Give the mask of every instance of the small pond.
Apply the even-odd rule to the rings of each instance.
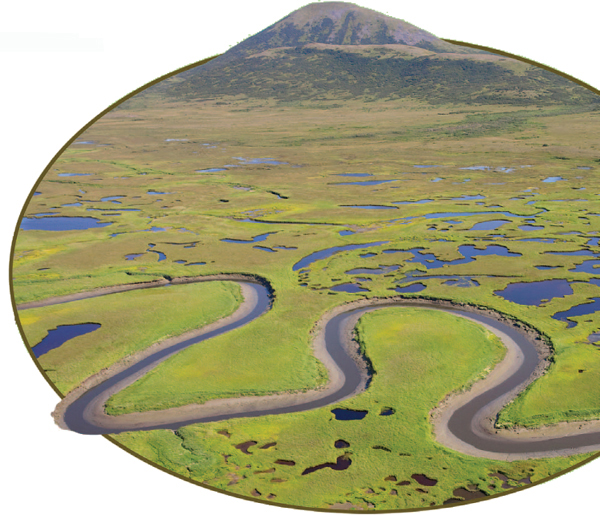
[[[552,318],[558,320],[567,321],[567,328],[575,327],[578,323],[568,319],[571,317],[577,316],[588,315],[596,312],[600,310],[600,297],[596,297],[589,299],[593,302],[578,305],[573,307],[568,310],[562,312],[558,312],[553,315],[552,314]]]
[[[82,323],[84,324],[66,325],[59,325],[57,328],[49,330],[47,336],[42,339],[39,343],[32,347],[32,350],[36,358],[38,358],[53,349],[57,348],[67,341],[79,336],[92,332],[101,327],[101,325],[97,323]]]
[[[345,409],[338,408],[330,411],[334,414],[336,420],[361,420],[368,414],[368,410],[357,410]]]
[[[259,158],[247,159],[240,157],[234,157],[233,159],[239,160],[245,164],[259,164],[282,165],[286,165],[290,163],[278,161],[273,158]]]
[[[491,221],[480,222],[473,225],[470,230],[495,230],[504,225],[511,222],[506,220],[495,220]]]
[[[269,236],[273,234],[277,234],[274,232],[269,232],[271,233],[266,233],[258,235],[254,237],[250,240],[244,240],[227,238],[219,240],[221,241],[229,243],[247,244],[265,241],[268,237]]]
[[[360,186],[374,186],[382,184],[391,182],[395,182],[397,180],[375,180],[371,181],[349,182],[335,183],[331,183],[331,185],[340,186],[347,186],[351,185]]]
[[[302,269],[319,260],[325,259],[337,253],[345,251],[368,248],[383,245],[389,243],[388,241],[380,241],[376,242],[361,244],[353,244],[342,246],[333,247],[317,251],[303,258],[295,264],[293,265],[292,270],[295,271]]]
[[[417,293],[422,291],[426,289],[426,285],[425,285],[421,283],[415,283],[410,285],[402,287],[400,286],[394,288],[394,291],[401,294],[404,293]]]
[[[479,200],[487,198],[483,195],[479,194],[476,195],[464,195],[460,197],[455,197],[450,199],[453,200],[458,201],[463,200]]]
[[[399,201],[391,202],[392,204],[403,205],[418,204],[422,204],[429,203],[435,201],[432,199],[419,199],[421,200],[411,201]]]
[[[330,288],[331,291],[338,292],[355,293],[368,292],[369,290],[358,285],[353,283],[342,283],[344,284],[339,284]]]

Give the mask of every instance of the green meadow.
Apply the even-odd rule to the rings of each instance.
[[[461,390],[484,375],[504,355],[504,348],[495,336],[473,322],[445,313],[413,308],[387,308],[362,316],[357,328],[358,337],[374,368],[373,381],[366,391],[341,403],[308,412],[192,425],[176,431],[129,432],[114,436],[116,441],[156,464],[198,482],[237,494],[291,505],[325,508],[348,502],[360,509],[407,509],[461,500],[470,494],[479,497],[505,492],[556,473],[578,462],[581,457],[530,460],[518,462],[504,462],[471,457],[447,449],[435,442],[429,422],[429,413],[445,396],[449,390]],[[330,410],[337,408],[368,411],[363,420],[337,420]],[[352,463],[343,471],[329,467],[305,472],[321,464],[336,464],[340,456]],[[421,474],[432,481],[427,486],[418,481]]]
[[[179,353],[109,400],[106,411],[113,414],[160,409],[227,397],[313,389],[327,382],[326,371],[311,353],[311,330],[322,315],[336,306],[355,299],[399,295],[395,288],[420,284],[426,288],[400,295],[444,299],[489,307],[530,324],[545,335],[555,351],[548,371],[499,414],[499,426],[531,426],[600,417],[600,351],[589,337],[600,330],[599,312],[569,317],[574,326],[552,316],[599,297],[594,266],[578,271],[577,267],[594,258],[600,236],[599,161],[600,111],[593,105],[430,103],[413,98],[362,100],[279,101],[233,95],[206,101],[129,101],[100,119],[79,137],[92,144],[72,144],[51,166],[26,207],[27,222],[51,219],[41,212],[96,219],[110,225],[80,230],[19,230],[11,270],[16,304],[112,285],[175,277],[231,273],[257,274],[270,282],[275,292],[272,310],[250,324]],[[489,495],[544,479],[582,461],[587,456],[507,462],[467,457],[439,446],[432,437],[427,414],[445,395],[480,378],[502,357],[502,347],[478,326],[442,313],[399,309],[371,313],[360,320],[358,337],[376,372],[369,389],[340,407],[370,411],[362,421],[335,421],[329,407],[308,412],[189,426],[176,431],[154,431],[116,435],[115,440],[160,466],[198,482],[246,496],[301,506],[329,507],[338,503],[380,509],[420,507],[473,496]],[[19,312],[19,320],[32,347],[57,325],[98,322],[102,329],[69,341],[38,359],[48,378],[64,395],[96,372],[164,338],[197,328],[232,313],[242,300],[238,287],[228,282],[191,284],[124,293]],[[513,283],[537,283],[548,280],[567,280],[569,290],[525,305],[497,294]],[[343,250],[294,271],[299,260],[321,249],[377,242],[379,246]],[[334,462],[342,455],[353,462],[346,470],[321,469],[302,475],[307,468]],[[435,487],[418,483],[414,473],[436,479]],[[249,455],[234,446],[255,440]],[[498,228],[477,228],[489,221],[506,221]],[[331,290],[350,282],[357,292]],[[394,415],[380,416],[383,407],[394,407]],[[460,249],[477,251],[469,261]],[[275,464],[277,460],[295,461],[296,465]],[[351,446],[335,448],[338,438]]]

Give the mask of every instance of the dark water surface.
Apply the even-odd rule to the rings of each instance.
[[[68,325],[61,325],[54,329],[49,330],[47,336],[42,339],[39,343],[32,347],[32,351],[37,359],[51,350],[59,347],[64,343],[74,338],[94,331],[101,327],[101,324],[95,323],[82,323],[84,324]]]

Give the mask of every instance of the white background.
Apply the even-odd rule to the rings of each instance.
[[[291,509],[263,505],[222,495],[174,478],[134,458],[102,438],[84,436],[57,429],[50,416],[58,398],[38,372],[23,345],[15,324],[9,298],[8,283],[9,248],[20,210],[39,175],[63,144],[96,114],[132,90],[172,70],[222,52],[307,3],[293,0],[235,2],[224,0],[207,3],[186,1],[152,3],[147,1],[105,0],[101,2],[54,0],[50,2],[34,1],[5,4],[0,22],[0,122],[3,175],[1,242],[2,291],[0,296],[3,333],[1,357],[2,473],[0,504],[10,507],[6,513],[42,513],[50,515],[143,513],[147,515],[184,512],[190,514],[236,513],[277,515]],[[521,55],[563,71],[600,89],[597,26],[599,8],[587,1],[554,2],[505,0],[496,2],[431,0],[416,2],[362,0],[359,4],[401,18],[440,37],[479,44]],[[483,510],[492,515],[538,511],[553,515],[568,510],[597,514],[599,460],[533,489],[490,501],[451,509],[455,515],[473,515]]]

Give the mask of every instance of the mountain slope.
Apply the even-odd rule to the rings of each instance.
[[[157,94],[168,99],[190,100],[228,96],[244,96],[252,98],[272,98],[282,102],[361,99],[367,100],[404,98],[411,98],[432,103],[465,103],[531,105],[565,105],[600,104],[600,97],[558,75],[518,61],[486,52],[448,43],[404,21],[345,2],[325,2],[307,5],[240,43],[212,61],[182,73],[148,90],[144,94]]]

